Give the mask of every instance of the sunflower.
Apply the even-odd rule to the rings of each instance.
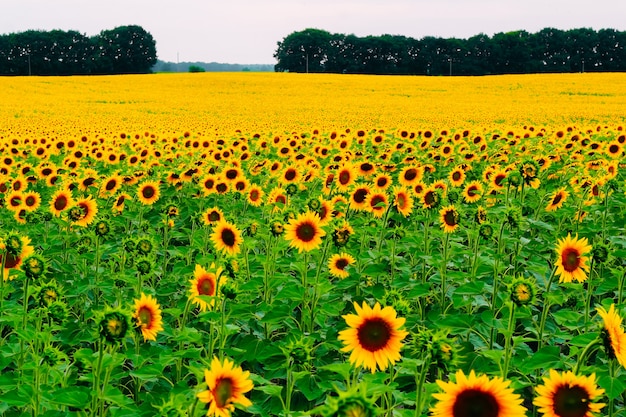
[[[448,177],[451,184],[456,187],[460,187],[463,183],[465,181],[466,175],[464,169],[461,167],[456,167],[449,173]]]
[[[365,203],[366,203],[366,210],[372,213],[375,218],[382,218],[386,211],[388,206],[388,198],[385,192],[374,192],[367,195]]]
[[[123,210],[125,206],[125,201],[131,199],[131,196],[125,193],[121,193],[121,194],[117,196],[114,202],[112,207],[112,211],[116,213],[121,213]]]
[[[500,190],[504,188],[504,184],[505,180],[507,177],[507,172],[503,169],[496,169],[496,170],[492,172],[489,176],[489,181],[492,189],[496,190]]]
[[[469,182],[463,191],[463,195],[465,202],[469,203],[473,203],[478,201],[482,198],[483,188],[482,183],[476,180]]]
[[[52,196],[49,205],[49,210],[54,216],[59,217],[62,212],[68,208],[74,205],[73,197],[70,191],[63,188],[56,191]]]
[[[567,237],[559,240],[556,250],[559,256],[555,264],[557,268],[556,273],[559,277],[559,282],[571,282],[574,280],[581,282],[585,281],[587,277],[586,273],[590,267],[587,265],[588,257],[583,255],[593,249],[588,243],[587,237],[579,239],[577,234],[573,239],[569,233]]]
[[[354,167],[350,163],[346,163],[341,167],[337,170],[334,177],[336,185],[337,191],[344,192],[348,190],[350,186],[354,183],[358,175],[358,173]]]
[[[450,206],[445,207],[440,210],[440,218],[441,226],[445,233],[451,233],[455,231],[459,227],[459,223],[460,217],[458,212],[454,206],[450,204]]]
[[[114,173],[107,177],[103,180],[98,194],[102,197],[109,197],[115,195],[122,185],[123,183],[123,179],[118,173]]]
[[[569,195],[569,192],[564,189],[565,188],[560,188],[554,193],[550,199],[550,203],[546,207],[546,211],[555,211],[560,208],[561,208],[565,201]]]
[[[391,186],[393,182],[392,177],[389,175],[385,173],[381,173],[374,178],[373,183],[375,189],[380,190],[380,191],[385,190]]]
[[[137,192],[137,195],[140,202],[145,205],[151,205],[155,203],[160,197],[160,185],[158,181],[148,180],[139,185]]]
[[[349,206],[351,209],[358,210],[365,210],[367,207],[367,198],[370,192],[370,188],[367,186],[361,186],[354,189],[350,195],[350,199]]]
[[[267,198],[267,203],[273,206],[273,211],[280,211],[284,209],[288,204],[288,196],[286,192],[283,188],[279,187],[274,187],[270,192]]]
[[[346,267],[355,264],[356,260],[349,254],[343,252],[339,254],[335,254],[331,256],[328,262],[328,266],[330,274],[335,277],[343,279],[349,276],[349,272],[346,271]]]
[[[22,191],[11,191],[5,195],[5,207],[13,212],[18,211],[22,208],[23,204],[24,195]]]
[[[212,207],[204,211],[201,216],[201,219],[204,225],[209,226],[216,224],[224,218],[224,213],[220,209],[216,207]]]
[[[194,278],[189,281],[191,285],[189,299],[199,307],[200,311],[205,311],[213,307],[214,303],[214,299],[207,300],[202,298],[201,296],[208,297],[216,297],[218,285],[221,287],[226,280],[226,276],[222,274],[222,268],[216,268],[214,263],[209,267],[210,271],[205,270],[201,265],[196,264],[194,272]]]
[[[285,227],[285,238],[289,243],[291,247],[297,248],[299,253],[304,251],[308,252],[317,248],[321,245],[322,238],[327,233],[321,228],[319,215],[316,212],[308,211],[307,212],[299,214],[296,218],[291,220]]]
[[[248,202],[251,206],[257,207],[261,205],[263,200],[264,192],[262,188],[259,185],[253,184],[248,188],[247,194],[247,198]]]
[[[570,371],[561,373],[551,369],[549,373],[549,377],[543,377],[544,384],[536,387],[536,391],[538,395],[534,400],[533,404],[539,407],[538,411],[547,417],[592,417],[603,408],[605,404],[601,403],[594,403],[595,400],[604,393],[604,389],[598,388],[595,379],[595,373],[588,377],[584,376],[578,376]]]
[[[436,188],[432,186],[427,187],[421,195],[421,200],[423,208],[429,209],[433,209],[438,207],[441,202],[441,192]]]
[[[252,405],[251,401],[243,395],[253,389],[253,384],[249,377],[249,371],[243,371],[240,366],[235,367],[234,363],[225,357],[223,363],[215,356],[211,363],[210,369],[204,371],[205,381],[208,389],[197,394],[198,399],[202,402],[208,404],[206,416],[229,417],[231,413],[235,410],[235,404],[244,407],[248,407]]]
[[[606,351],[610,358],[616,358],[621,365],[626,369],[626,334],[622,327],[622,319],[615,310],[615,305],[611,304],[608,313],[603,307],[599,307],[596,309],[598,313],[603,320],[603,330],[602,335]]]
[[[437,379],[436,384],[445,392],[432,394],[437,401],[434,407],[430,409],[433,417],[472,417],[476,416],[487,417],[524,417],[526,410],[522,405],[523,399],[507,386],[511,383],[496,377],[490,379],[485,375],[477,376],[472,369],[468,377],[460,370],[456,372],[456,382],[445,382]]]
[[[320,206],[315,211],[318,215],[320,219],[320,225],[323,226],[329,223],[333,215],[334,203],[331,201],[320,198]]]
[[[219,178],[217,175],[213,174],[208,174],[200,180],[200,184],[202,185],[202,191],[204,196],[207,196],[216,192],[215,188]]]
[[[411,214],[414,204],[413,198],[405,188],[401,186],[397,186],[392,189],[394,198],[393,201],[393,205],[395,208],[402,216],[407,217]]]
[[[416,183],[421,181],[423,176],[424,171],[423,167],[412,166],[408,166],[403,168],[399,174],[398,180],[400,184],[405,186],[410,187]]]
[[[26,191],[23,196],[23,208],[28,212],[32,212],[38,209],[41,203],[41,198],[40,194],[34,191]]]
[[[240,250],[240,245],[243,241],[240,230],[233,224],[224,220],[220,220],[216,225],[210,238],[214,245],[216,250],[224,252],[231,255],[236,255]]]
[[[342,341],[345,345],[341,350],[345,352],[351,352],[350,363],[357,367],[362,366],[370,369],[373,374],[378,367],[383,370],[400,359],[400,351],[403,345],[402,341],[409,333],[401,329],[406,319],[396,317],[396,311],[390,306],[382,308],[378,302],[371,308],[364,301],[361,308],[355,301],[354,306],[357,314],[342,315],[350,329],[339,331],[338,339]]]
[[[4,239],[0,238],[0,265],[4,264],[3,274],[2,278],[6,281],[15,278],[10,275],[11,271],[21,270],[21,268],[23,261],[34,253],[34,247],[30,245],[31,241],[30,238],[26,236],[20,236],[16,234],[10,234]]]
[[[134,304],[135,310],[133,316],[137,327],[141,332],[145,341],[147,340],[151,340],[155,341],[157,333],[163,330],[163,322],[160,307],[155,298],[151,296],[147,296],[142,292],[140,299],[135,299]]]
[[[74,206],[70,208],[69,215],[70,220],[76,225],[80,226],[85,227],[89,226],[95,219],[98,209],[97,202],[93,200],[91,196],[80,198],[81,199],[76,200]]]

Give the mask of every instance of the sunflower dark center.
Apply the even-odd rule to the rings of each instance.
[[[452,415],[454,417],[497,417],[499,414],[500,406],[492,394],[476,389],[467,389],[460,393],[457,397],[453,406]]]
[[[309,222],[304,222],[296,227],[295,233],[297,237],[300,241],[306,242],[310,242],[315,238],[317,229],[313,223]]]
[[[461,173],[457,171],[455,171],[452,176],[453,181],[459,181],[461,178]]]
[[[494,182],[497,186],[501,186],[502,183],[506,176],[501,174],[500,174],[495,177]]]
[[[386,177],[382,177],[377,180],[377,184],[379,187],[383,187],[387,185],[388,181]]]
[[[582,417],[586,416],[589,409],[589,395],[585,389],[577,385],[571,386],[564,386],[558,387],[554,396],[554,412],[557,417]]]
[[[210,190],[214,188],[215,183],[213,179],[209,179],[205,181],[204,184],[205,189]]]
[[[561,193],[558,193],[553,199],[552,204],[555,205],[559,203],[562,200],[563,196]]]
[[[363,188],[360,188],[355,191],[353,196],[353,200],[357,203],[363,203],[368,194],[368,190]]]
[[[335,267],[340,270],[344,270],[348,265],[348,260],[344,258],[339,258],[335,263]]]
[[[148,199],[152,198],[155,194],[156,193],[155,189],[151,186],[147,186],[142,189],[142,196],[147,199]]]
[[[390,339],[392,330],[387,322],[380,318],[375,318],[371,319],[367,319],[357,330],[357,337],[361,347],[370,352],[375,352],[387,346]]]
[[[338,179],[339,179],[340,184],[344,185],[348,184],[351,178],[349,171],[342,171],[339,175]]]
[[[235,234],[232,229],[226,228],[222,231],[221,236],[222,240],[225,245],[229,247],[233,247],[235,244]]]
[[[220,193],[225,193],[227,190],[227,185],[224,183],[218,183],[215,187],[219,194]]]
[[[473,197],[477,195],[478,193],[478,191],[477,186],[472,185],[472,186],[469,187],[467,191],[468,196]]]
[[[431,191],[427,192],[426,192],[424,196],[424,201],[428,206],[432,205],[436,203],[436,200],[435,193]]]
[[[407,204],[407,200],[405,195],[403,194],[398,194],[397,197],[397,206],[402,209],[403,208],[405,208]]]
[[[34,206],[36,204],[36,200],[35,197],[31,196],[28,196],[25,200],[25,204],[30,207]]]
[[[296,175],[296,171],[292,169],[289,169],[285,174],[285,179],[288,181],[292,181],[295,179]]]
[[[454,210],[448,210],[444,213],[443,218],[445,223],[449,226],[453,226],[457,225],[458,221],[458,215],[456,211]]]
[[[579,251],[574,248],[566,248],[561,254],[561,262],[564,270],[568,272],[572,272],[579,268],[580,264],[580,255]]]
[[[93,185],[95,182],[95,178],[88,178],[83,181],[83,185],[88,186],[86,187]]]
[[[5,268],[10,269],[16,267],[21,260],[21,258],[10,253],[6,253],[6,255]],[[2,259],[2,256],[0,256],[0,263]]]
[[[232,180],[236,178],[237,178],[238,174],[237,170],[231,169],[226,171],[226,178],[230,179],[228,180]]]
[[[216,222],[220,220],[221,218],[220,213],[216,211],[211,211],[208,216],[209,221],[214,222]]]
[[[379,195],[376,195],[372,197],[370,204],[372,208],[373,209],[377,210],[381,210],[385,207],[379,204],[384,202],[385,201],[383,197]]]
[[[254,189],[255,190],[250,191],[250,200],[255,201],[257,201],[259,199],[260,195],[258,190]]]
[[[228,403],[233,394],[233,381],[229,378],[219,378],[216,382],[213,395],[218,408],[224,408]]]
[[[609,152],[613,154],[616,154],[619,150],[619,146],[614,144],[609,147]]]
[[[115,180],[109,180],[106,185],[105,188],[108,192],[109,191],[113,190],[116,186],[117,185],[117,181]]]
[[[209,277],[203,277],[199,279],[197,286],[198,291],[199,295],[208,295],[210,296],[214,294],[214,285],[212,279]]]
[[[361,170],[364,172],[368,172],[372,170],[373,169],[373,165],[369,163],[363,163],[361,166]]]
[[[417,170],[413,168],[409,169],[404,173],[404,179],[408,181],[410,181],[414,180],[417,176]]]
[[[141,307],[143,308],[140,308],[137,315],[139,323],[141,324],[150,325],[152,322],[152,310],[146,307]]]
[[[275,198],[275,202],[277,203],[286,204],[286,197],[283,195],[279,195]]]

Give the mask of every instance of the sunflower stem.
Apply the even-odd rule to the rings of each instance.
[[[102,367],[102,363],[104,354],[103,339],[101,336],[98,341],[98,348],[99,352],[95,370],[93,377],[92,400],[91,412],[91,416],[98,416],[98,410],[97,412],[100,396],[100,376]]]
[[[510,302],[510,314],[507,329],[507,333],[505,339],[505,344],[504,363],[502,371],[502,378],[506,380],[507,378],[510,361],[513,351],[512,353],[513,332],[515,324],[515,306],[516,306],[514,302]]]
[[[94,291],[94,308],[97,309],[99,302],[99,278],[100,256],[100,237],[96,235],[95,250],[95,260],[94,283],[93,287]]]
[[[584,320],[585,328],[586,328],[589,321],[589,313],[592,300],[593,290],[593,276],[594,258],[592,257],[589,270],[589,276],[587,282],[587,294],[585,306]]]
[[[542,347],[543,341],[543,334],[548,313],[550,306],[550,301],[548,297],[549,292],[555,276],[556,276],[556,267],[553,267],[552,271],[547,284],[543,297],[544,301],[542,313],[540,323],[537,342],[539,351]]]
[[[616,304],[621,305],[622,303],[623,295],[624,283],[626,280],[626,269],[624,272],[618,279],[619,284],[618,285],[618,303]]]
[[[578,358],[573,372],[576,376],[579,373],[581,366],[584,362],[584,360],[588,357],[591,352],[595,351],[597,347],[601,344],[602,340],[598,337],[589,343],[578,356]]]
[[[26,329],[28,310],[28,306],[29,296],[28,294],[30,279],[27,275],[24,280],[23,295],[23,306],[22,329],[23,333]],[[24,337],[20,337],[20,357],[19,361],[20,377],[23,371],[23,366],[25,354],[24,347]]]
[[[315,321],[315,313],[316,307],[319,297],[319,293],[318,289],[319,285],[319,279],[322,269],[322,265],[324,265],[327,254],[328,248],[330,243],[330,239],[326,239],[323,249],[321,258],[316,268],[316,272],[314,282],[313,293],[313,297],[311,302],[310,315],[310,331],[312,331],[314,327]]]
[[[440,272],[441,278],[441,295],[442,315],[446,315],[445,314],[447,308],[446,304],[446,294],[447,290],[446,285],[447,265],[449,252],[449,239],[450,233],[444,232],[445,237],[443,243],[443,258],[442,267]]]
[[[415,377],[417,388],[416,392],[415,409],[415,417],[421,417],[422,415],[423,404],[422,403],[423,400],[422,395],[428,369],[430,365],[430,354],[427,353],[423,359],[420,371],[417,373],[418,369],[416,365],[416,373]]]

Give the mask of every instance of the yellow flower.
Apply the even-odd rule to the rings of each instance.
[[[338,337],[345,345],[341,350],[345,352],[351,352],[350,361],[355,367],[363,366],[373,373],[378,369],[384,370],[390,365],[401,359],[400,352],[403,345],[402,341],[409,333],[399,329],[405,324],[405,319],[396,317],[396,311],[390,306],[382,308],[378,302],[372,309],[364,301],[361,308],[355,301],[354,305],[357,315],[351,314],[342,316],[350,328],[340,331]]]
[[[233,362],[226,358],[224,359],[223,364],[217,357],[213,357],[210,369],[204,371],[205,382],[208,389],[197,394],[198,399],[202,402],[208,405],[206,416],[229,417],[235,409],[235,404],[244,407],[248,407],[252,405],[251,401],[243,395],[253,389],[253,384],[249,377],[249,371],[243,371],[240,366],[235,366]]]

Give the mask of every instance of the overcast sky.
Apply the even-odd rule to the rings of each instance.
[[[360,36],[388,34],[419,38],[426,36],[468,38],[482,32],[490,36],[496,33],[523,29],[533,33],[547,27],[551,27],[564,30],[585,27],[597,30],[607,28],[626,31],[626,0],[105,0],[0,0],[0,33],[5,34],[33,29],[46,30],[74,30],[92,37],[102,31],[125,25],[140,25],[155,38],[159,59],[175,62],[194,61],[248,64],[275,64],[273,56],[278,42],[292,32],[312,28],[327,30],[332,33],[353,34]]]

